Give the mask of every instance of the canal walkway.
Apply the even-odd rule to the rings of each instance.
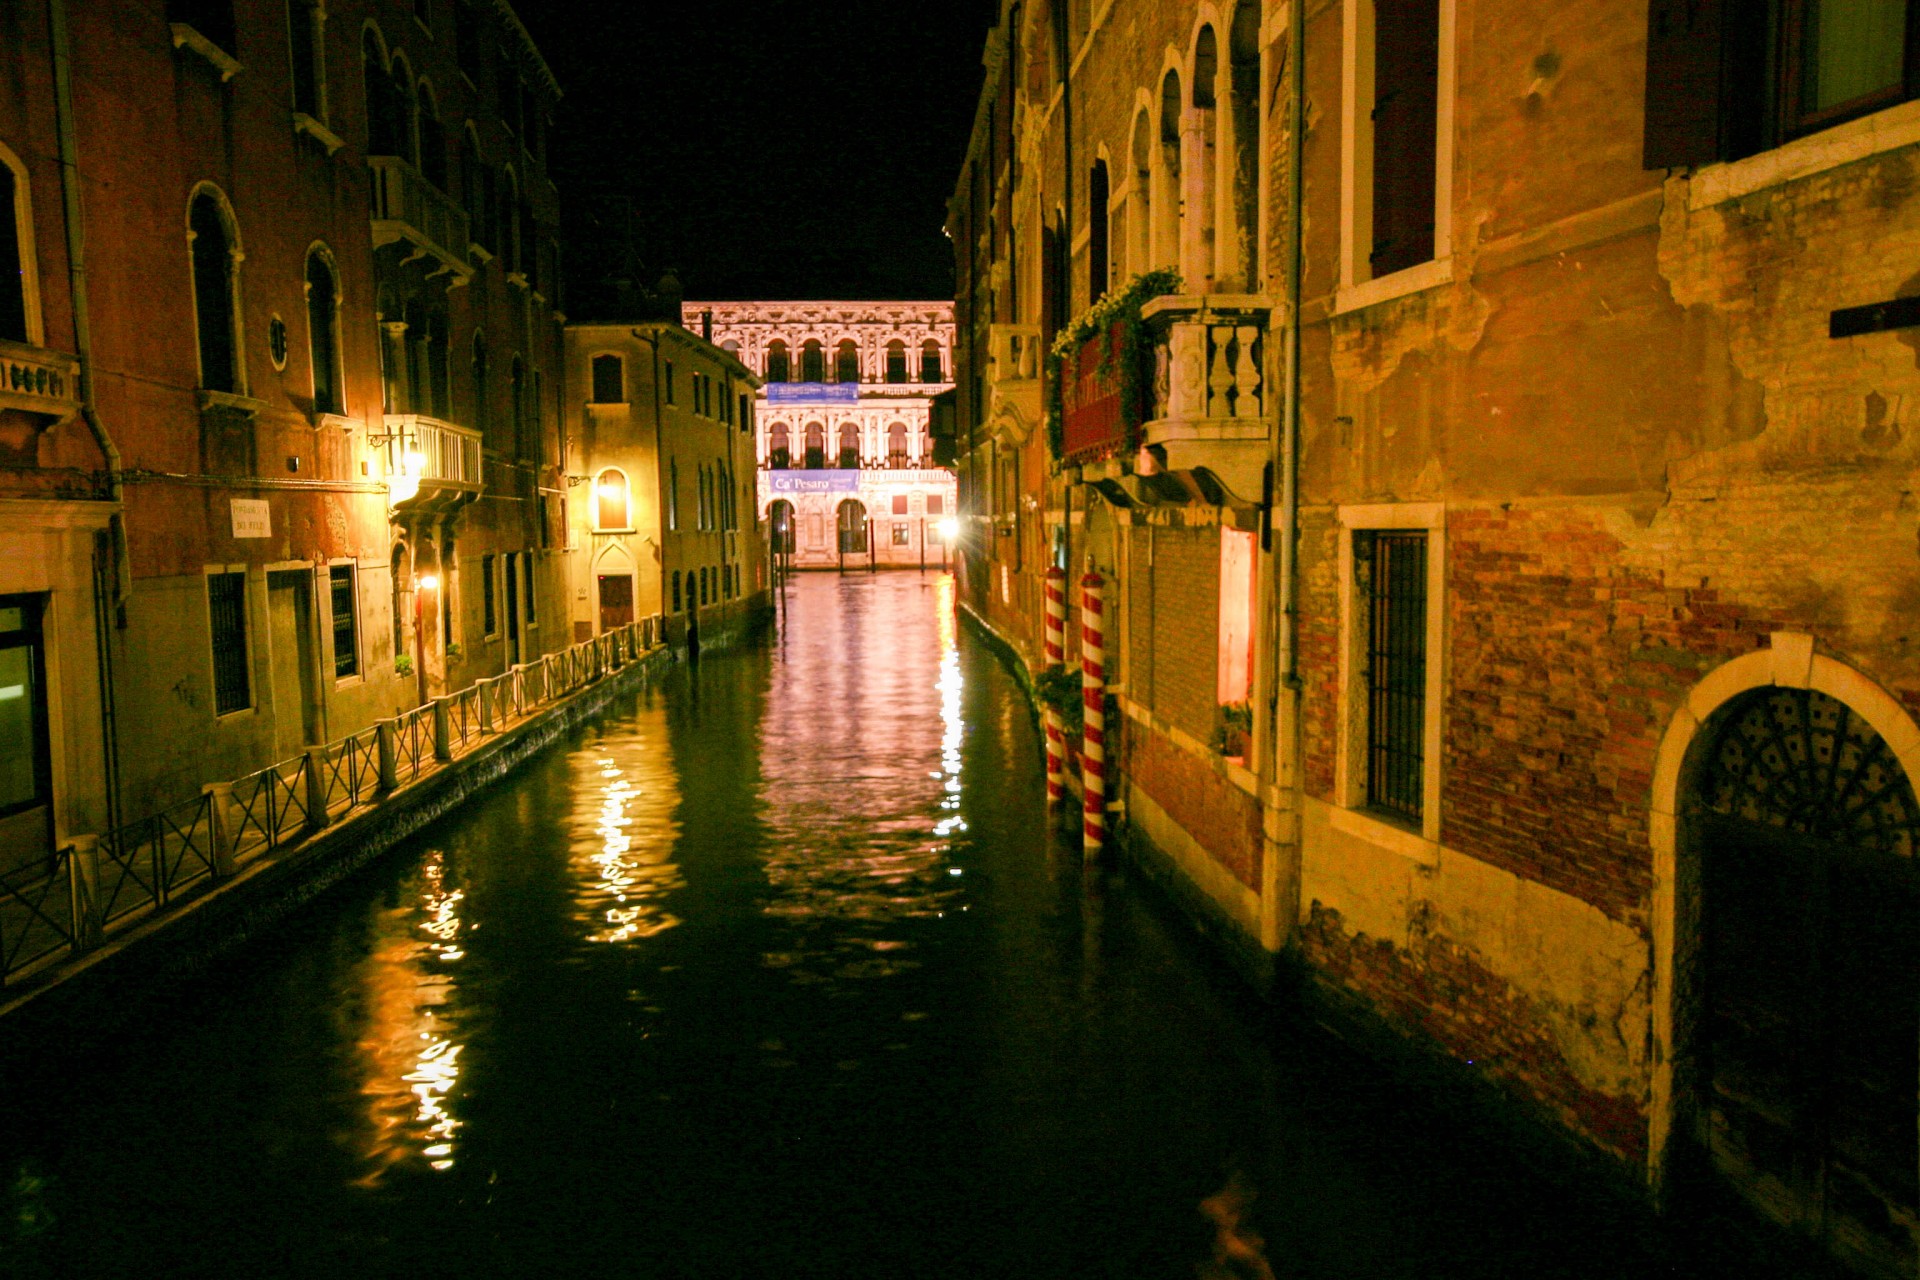
[[[898,574],[800,577],[789,585],[779,629],[760,644],[672,668],[497,786],[148,1011],[143,1026],[81,1057],[41,1040],[0,1045],[0,1080],[15,1103],[0,1118],[0,1274],[24,1276],[480,1276],[886,1278],[1255,1276],[1212,1261],[1230,1246],[1284,1277],[1636,1276],[1757,1272],[1701,1243],[1683,1259],[1639,1212],[1549,1160],[1524,1157],[1447,1111],[1446,1099],[1370,1062],[1295,1008],[1259,1003],[1124,866],[1088,870],[1047,823],[1034,725],[1014,678],[958,624],[951,578]]]

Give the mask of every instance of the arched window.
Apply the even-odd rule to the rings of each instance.
[[[1106,162],[1103,158],[1094,164],[1089,181],[1089,305],[1100,300],[1109,288],[1109,176]]]
[[[290,59],[290,76],[293,110],[319,120],[325,120],[323,12],[314,0],[287,0],[287,13]]]
[[[1191,261],[1184,273],[1188,281],[1205,286],[1198,291],[1211,293],[1216,269],[1218,197],[1217,178],[1219,58],[1215,31],[1210,25],[1202,27],[1196,40],[1192,103],[1199,115],[1201,144],[1198,158],[1197,207],[1184,210],[1185,217],[1196,220],[1192,229],[1183,229],[1183,235],[1189,240]]]
[[[599,404],[614,404],[625,403],[627,398],[624,381],[624,360],[617,354],[603,354],[593,357],[591,364],[593,401]]]
[[[856,343],[850,339],[844,339],[837,345],[835,367],[835,381],[841,383],[858,383],[861,379],[860,362]]]
[[[406,626],[410,589],[410,565],[406,543],[396,543],[391,551],[390,572],[393,652],[396,659],[406,654]]]
[[[491,392],[487,348],[483,333],[475,332],[471,364],[472,378],[473,411],[472,428],[485,436],[491,423],[490,403]]]
[[[469,221],[469,233],[472,239],[485,245],[490,243],[484,225],[486,206],[483,185],[484,164],[477,132],[472,121],[467,121],[464,132],[464,142],[460,154],[461,201]]]
[[[536,456],[536,441],[532,439],[526,402],[525,369],[521,358],[515,354],[510,365],[510,403],[509,408],[513,442],[517,458],[530,459]]]
[[[889,342],[886,352],[886,382],[890,384],[903,384],[908,382],[908,364],[905,343],[896,339]]]
[[[849,423],[842,426],[839,431],[837,464],[840,469],[857,469],[861,466],[858,428],[853,424]]]
[[[1155,206],[1153,191],[1153,133],[1151,117],[1143,107],[1136,115],[1130,150],[1131,178],[1130,208],[1128,217],[1127,270],[1130,275],[1144,273],[1153,267],[1153,213]]]
[[[375,30],[368,28],[363,35],[363,77],[368,123],[368,155],[400,155],[405,154],[400,109],[379,36]]]
[[[769,520],[771,535],[771,552],[776,555],[792,555],[795,549],[794,509],[791,503],[783,499],[774,502],[770,507]]]
[[[921,356],[920,379],[922,383],[937,384],[944,381],[943,363],[940,345],[937,341],[930,339],[922,343]]]
[[[192,199],[189,224],[201,387],[213,391],[239,394],[241,386],[237,325],[237,243],[223,200],[205,189]]]
[[[317,414],[344,414],[338,338],[339,297],[336,273],[325,251],[317,247],[308,254],[305,282],[313,393],[313,411]]]
[[[786,424],[775,424],[769,431],[769,467],[776,470],[787,470],[790,465],[790,436]]]
[[[423,175],[428,182],[443,192],[449,190],[448,173],[448,153],[446,131],[440,120],[437,102],[430,85],[423,81],[419,87],[418,101],[419,105],[418,118],[420,164]]]
[[[805,465],[807,469],[823,469],[825,465],[825,436],[822,424],[812,423],[805,428]]]
[[[25,169],[14,154],[0,145],[0,338],[22,343],[39,343],[41,336],[37,300],[32,205]]]
[[[800,380],[805,383],[821,383],[825,381],[825,371],[824,350],[819,340],[809,339],[803,344],[801,361],[802,371]]]
[[[1259,251],[1257,242],[1260,63],[1259,35],[1261,22],[1259,0],[1241,0],[1234,12],[1229,38],[1230,79],[1231,185],[1228,200],[1231,239],[1224,256],[1228,289],[1257,293],[1259,281]]]
[[[888,427],[888,467],[895,469],[906,469],[910,464],[908,453],[908,430],[904,423],[896,422]]]
[[[502,254],[509,272],[523,271],[522,260],[523,246],[521,236],[522,226],[518,213],[520,199],[518,178],[510,166],[503,170],[499,204],[496,213],[496,225]]]
[[[420,167],[419,134],[417,126],[418,105],[411,71],[405,59],[396,50],[390,66],[393,98],[396,105],[396,134],[397,152],[416,166]]]
[[[839,505],[837,519],[838,548],[841,555],[865,554],[867,549],[866,511],[862,503],[854,499],[847,499]]]
[[[1178,73],[1170,70],[1164,78],[1161,95],[1159,129],[1159,153],[1154,196],[1154,226],[1152,250],[1155,262],[1162,265],[1179,263],[1180,257],[1180,231],[1182,223],[1182,171],[1180,130],[1183,101]]]
[[[776,339],[769,343],[765,359],[765,380],[769,383],[784,383],[790,381],[790,360],[787,344],[782,340]]]
[[[450,365],[450,323],[447,315],[440,311],[431,311],[425,316],[423,344],[425,352],[427,380],[427,411],[434,417],[449,420],[452,416]]]
[[[630,515],[630,489],[627,476],[621,470],[610,468],[601,472],[596,482],[595,495],[596,528],[605,531],[628,529],[632,527]]]

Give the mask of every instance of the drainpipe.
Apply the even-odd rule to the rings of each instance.
[[[113,571],[115,626],[126,628],[126,603],[131,593],[131,572],[123,510],[122,459],[97,410],[94,390],[90,318],[85,263],[85,245],[66,0],[49,0],[49,18],[65,234],[82,416],[102,454],[114,507],[109,517],[108,539]],[[104,778],[109,829],[117,829],[120,817],[120,783],[117,756],[117,728],[111,646],[103,610],[96,607],[96,639],[100,686]],[[95,573],[96,594],[104,575]]]
[[[644,333],[638,328],[631,328],[630,333],[637,340],[647,343],[652,356],[653,422],[655,453],[655,484],[656,516],[661,537],[661,615],[664,627],[671,616],[668,611],[669,603],[665,589],[666,568],[664,556],[667,532],[664,517],[665,504],[660,501],[660,478],[665,472],[660,464],[663,460],[662,443],[660,368],[657,334]]]

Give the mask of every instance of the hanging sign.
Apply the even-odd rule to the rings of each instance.
[[[232,537],[236,539],[258,539],[271,537],[269,504],[265,499],[231,499],[231,515]]]
[[[787,470],[768,472],[769,489],[773,494],[791,496],[814,494],[855,494],[859,492],[862,474],[860,470]]]

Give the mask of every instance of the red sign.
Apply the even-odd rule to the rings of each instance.
[[[1065,461],[1084,462],[1124,452],[1130,440],[1130,427],[1125,401],[1124,352],[1124,326],[1118,321],[1083,345],[1061,364],[1062,456]]]

